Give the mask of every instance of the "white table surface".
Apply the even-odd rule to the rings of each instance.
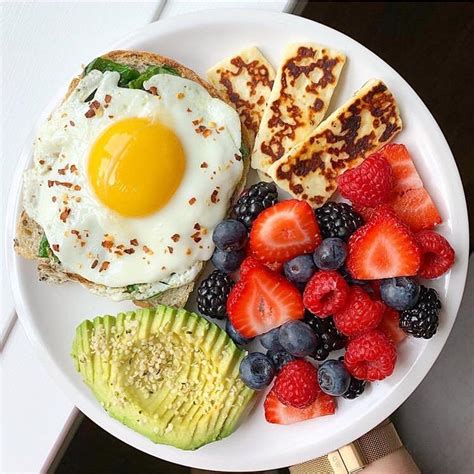
[[[193,10],[216,7],[216,2],[167,0],[146,2],[113,2],[33,3],[13,2],[1,5],[1,46],[2,50],[1,93],[2,146],[1,183],[1,225],[5,216],[6,196],[16,160],[32,127],[53,93],[78,71],[78,64],[86,61],[129,32],[156,19]],[[461,474],[474,472],[474,362],[472,355],[474,335],[474,258],[471,257],[470,273],[463,303],[451,336],[437,362],[425,380],[394,416],[398,430],[424,472]],[[73,427],[78,415],[72,404],[56,387],[37,360],[20,324],[16,321],[3,347],[1,341],[0,472],[39,472],[47,469]],[[282,1],[236,2],[220,0],[219,6],[242,6],[282,10],[296,7],[300,11],[303,3]],[[4,315],[13,307],[4,270],[1,285],[0,334]]]
[[[256,8],[277,11],[292,11],[301,7],[306,3],[285,0],[235,1],[211,1],[155,0],[146,2],[18,2],[1,2],[0,28],[1,54],[1,145],[2,149],[0,228],[3,230],[9,185],[15,168],[17,158],[28,142],[31,131],[53,94],[78,72],[81,64],[87,62],[124,36],[138,28],[158,19],[198,10],[216,8]],[[6,272],[2,270],[0,284],[1,293],[0,334],[1,405],[0,410],[0,473],[46,471],[73,428],[78,414],[72,403],[54,384],[37,360],[24,331],[14,315],[13,303]],[[0,232],[1,268],[4,269],[4,237]]]

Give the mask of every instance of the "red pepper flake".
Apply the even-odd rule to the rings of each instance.
[[[91,118],[95,116],[96,114],[94,109],[90,108],[85,114],[86,119],[87,118]]]
[[[57,199],[56,196],[53,196],[52,198],[52,202],[56,202]]]
[[[77,197],[76,196],[75,201],[79,203],[80,201],[81,203],[81,197]]]
[[[143,251],[148,254],[151,255],[155,254],[154,253],[152,250],[145,245],[143,247]]]
[[[156,87],[154,86],[153,86],[149,88],[149,92],[153,95],[156,95],[154,96],[158,95],[158,92]]]
[[[111,263],[107,261],[103,261],[105,262],[102,262],[101,267],[100,265],[99,272],[101,272],[107,270],[110,264]]]
[[[70,165],[66,165],[66,167],[61,169],[58,169],[58,173],[61,175],[65,175],[67,170],[68,170],[69,166]]]
[[[189,107],[185,110],[189,113],[193,112],[192,111]]]
[[[80,237],[80,232],[78,230],[72,229],[71,232],[71,234],[76,235],[79,239]]]
[[[81,190],[81,186],[79,185],[74,185],[74,188],[72,188],[76,191],[80,191]]]
[[[48,180],[48,187],[50,188],[54,185],[54,181],[50,180]]]
[[[223,131],[224,130],[224,126],[222,126],[218,128],[219,131]]]
[[[186,95],[182,92],[180,92],[175,96],[179,99],[183,99],[185,96]]]
[[[53,250],[57,252],[59,252],[59,245],[57,244],[53,244],[52,247]]]
[[[188,201],[190,205],[192,205],[196,202],[196,198],[194,197],[193,197]]]
[[[115,254],[119,256],[123,256],[123,252],[119,250],[115,250],[114,253]]]
[[[197,232],[196,232],[192,235],[191,236],[192,239],[197,243],[201,241],[201,239],[199,231]]]
[[[96,259],[95,259],[92,264],[91,267],[91,269],[95,269],[98,264],[98,260]]]
[[[110,103],[110,102],[112,98],[109,94],[106,94],[104,98],[105,103]]]
[[[130,255],[136,252],[135,251],[133,248],[127,248],[129,249],[125,249],[124,252],[125,253]]]
[[[100,108],[100,102],[96,100],[94,100],[90,105],[93,109],[97,109],[96,110]]]
[[[211,199],[210,197],[212,203],[216,203],[220,201],[220,199],[218,197],[218,191],[216,188],[211,195]]]
[[[125,249],[125,245],[121,244],[116,246],[118,247],[117,248],[121,250],[124,250]]]
[[[178,234],[173,234],[175,235],[171,236],[171,238],[174,242],[178,242],[180,239],[180,235]]]
[[[192,121],[193,125],[197,126],[198,125],[201,123],[203,119],[201,117],[200,119],[196,119]]]
[[[77,168],[75,164],[73,164],[72,166],[71,164],[70,171],[71,173],[75,173],[77,170]]]
[[[113,246],[113,241],[109,240],[105,240],[101,243],[102,247],[103,247],[107,249],[111,249]]]
[[[169,253],[172,254],[174,250],[173,247],[169,246],[167,246]]]
[[[242,158],[241,155],[237,154],[234,154],[234,157],[236,161],[241,161]]]
[[[211,135],[212,131],[210,129],[206,129],[203,131],[203,135],[205,139],[206,138]]]
[[[60,220],[64,223],[65,223],[71,211],[71,209],[69,208],[65,208],[60,214]]]
[[[187,248],[186,251],[186,255],[191,255],[192,253],[192,252],[191,248]]]
[[[39,160],[39,164],[42,165],[46,164],[45,163],[45,161],[43,160]]]
[[[75,126],[75,122],[71,120],[69,121],[70,125],[74,127]]]
[[[206,162],[202,162],[200,166],[202,168],[206,168],[208,167],[208,163]]]
[[[206,131],[207,129],[204,125],[200,125],[198,128],[199,133],[202,133]]]
[[[167,267],[163,266],[162,265],[161,270],[166,270],[166,268]]]
[[[199,223],[195,223],[194,228],[196,230],[200,230],[201,228],[201,227]]]
[[[114,117],[114,115],[108,115],[109,120],[110,119],[113,119]]]
[[[130,244],[133,246],[138,246],[138,242],[137,239],[132,239],[131,241],[130,239]]]

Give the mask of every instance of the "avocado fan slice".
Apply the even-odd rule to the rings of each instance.
[[[157,443],[166,444],[182,449],[193,450],[205,444],[224,438],[232,433],[249,409],[255,392],[244,385],[239,376],[239,366],[246,352],[237,347],[221,328],[194,313],[165,306],[159,306],[152,309],[142,309],[112,316],[108,315],[85,321],[78,326],[72,348],[72,355],[76,368],[101,404],[111,416]]]

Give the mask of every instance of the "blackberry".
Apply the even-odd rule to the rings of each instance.
[[[349,387],[345,393],[343,394],[343,398],[352,400],[360,396],[364,391],[366,387],[367,383],[365,380],[356,379],[355,377],[351,376],[351,381]],[[344,362],[344,356],[339,357],[339,361]]]
[[[328,202],[316,210],[316,215],[323,238],[336,237],[347,241],[351,234],[355,232],[364,222],[362,217],[358,213],[353,210],[351,206],[345,203]]]
[[[419,338],[430,339],[436,333],[439,322],[439,314],[441,307],[441,303],[437,292],[432,288],[427,288],[420,284],[420,293],[417,303],[410,309],[402,311],[400,315],[400,327],[407,333]]]
[[[332,317],[322,318],[315,317],[311,312],[306,312],[304,320],[314,331],[317,337],[317,345],[315,350],[312,355],[313,358],[319,361],[323,361],[328,357],[330,352],[344,348],[346,343],[346,339],[336,328]]]
[[[351,376],[351,381],[349,387],[345,393],[343,394],[343,398],[352,400],[360,396],[364,391],[366,387],[366,381],[357,379]]]
[[[227,316],[226,309],[226,304],[228,296],[234,283],[232,279],[227,275],[219,270],[214,270],[209,276],[209,277],[201,282],[197,291],[197,306],[199,311],[203,314],[210,317],[218,319],[223,319]]]
[[[276,204],[278,197],[278,193],[275,183],[260,182],[251,186],[240,196],[233,209],[235,217],[250,229],[254,220],[263,210]]]

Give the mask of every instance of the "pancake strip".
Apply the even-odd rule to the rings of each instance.
[[[345,55],[339,51],[313,43],[290,44],[285,51],[256,139],[252,157],[252,167],[263,172],[267,172],[268,168],[295,145],[305,139],[308,135],[321,121],[325,115],[345,61]]]
[[[233,104],[249,134],[250,147],[252,147],[272,88],[275,75],[274,69],[257,47],[248,47],[237,54],[220,62],[207,71],[207,75],[209,80],[223,97]]]
[[[402,122],[396,102],[392,94],[381,80],[373,79],[368,82],[347,102],[328,117],[301,143],[297,145],[271,167],[267,172],[278,186],[290,193],[293,197],[305,200],[314,207],[319,207],[327,201],[337,188],[336,178],[347,169],[357,166],[369,154],[378,150],[395,136],[402,128]]]

